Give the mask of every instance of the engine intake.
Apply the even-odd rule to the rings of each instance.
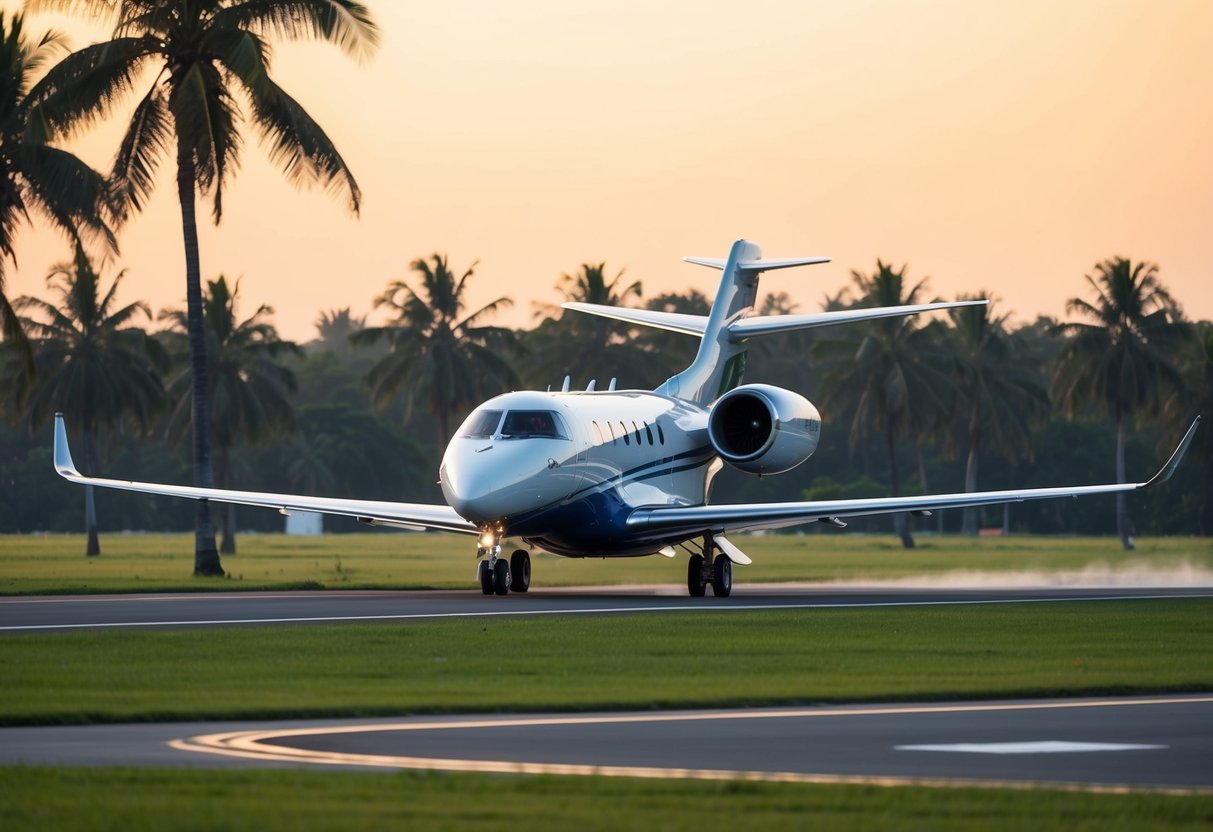
[[[752,384],[738,387],[719,399],[713,407],[708,422],[709,440],[720,457],[741,470],[758,474],[770,474],[788,471],[807,460],[816,449],[820,436],[821,418],[814,405],[800,394],[767,384]]]

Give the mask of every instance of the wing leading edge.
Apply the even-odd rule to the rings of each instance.
[[[1146,482],[1084,486],[1062,487],[868,499],[641,508],[632,512],[627,521],[627,529],[637,532],[661,531],[670,533],[705,531],[729,532],[774,529],[833,518],[969,507],[1031,500],[1092,495],[1132,491],[1162,483],[1172,476],[1191,442],[1200,421],[1199,415],[1187,431],[1169,460],[1155,476]]]
[[[354,517],[366,524],[418,530],[431,529],[475,534],[479,530],[448,506],[440,505],[344,499],[137,482],[84,476],[77,471],[71,456],[62,414],[55,414],[54,463],[56,472],[69,481],[87,485],[161,495],[271,508],[287,513],[293,510],[308,511]]]

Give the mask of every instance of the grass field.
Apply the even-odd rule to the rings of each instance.
[[[372,715],[497,710],[587,710],[754,705],[866,700],[937,699],[1213,690],[1213,599],[910,608],[790,610],[539,617],[302,627],[228,628],[217,630],[75,632],[0,638],[0,724]]]
[[[330,829],[534,830],[784,830],[814,828],[836,831],[881,829],[964,830],[1073,830],[1077,832],[1127,832],[1139,830],[1206,830],[1213,821],[1213,798],[1148,795],[1098,795],[1044,791],[951,790],[675,781],[643,781],[605,778],[499,777],[462,774],[317,772],[313,771],[207,771],[104,769],[0,768],[0,826],[6,829],[120,830],[215,829],[267,832]]]
[[[0,637],[0,724],[375,715],[472,711],[586,710],[1213,690],[1213,600],[747,612],[704,610],[685,614],[533,618],[210,630],[78,632]],[[1184,830],[1213,828],[1213,798],[974,789],[953,790],[407,773],[0,767],[0,827],[7,829],[352,829],[415,826],[430,829],[775,829]],[[192,579],[192,536],[105,536],[102,558],[85,559],[81,537],[0,537],[0,594],[290,588],[472,588],[470,539],[447,535],[387,534],[320,537],[243,536],[239,556],[224,558],[229,578]],[[756,565],[735,571],[736,581],[854,581],[918,579],[935,584],[1009,580],[1147,583],[1158,575],[1207,583],[1213,570],[1213,541],[1186,539],[1147,540],[1127,555],[1114,539],[1007,538],[999,539],[920,538],[920,548],[906,553],[891,536],[816,535],[737,538]],[[683,583],[686,559],[568,560],[536,556],[535,585]]]
[[[103,535],[103,556],[85,559],[83,536],[0,536],[0,593],[186,591],[306,588],[471,588],[474,583],[474,542],[464,535],[400,534],[328,535],[314,538],[267,535],[241,535],[239,554],[223,558],[228,578],[193,579],[193,535]],[[738,536],[733,540],[754,559],[754,565],[734,570],[736,582],[897,580],[917,577],[935,582],[974,580],[973,572],[1005,578],[1028,573],[1039,581],[1151,583],[1150,575],[1179,580],[1196,575],[1206,584],[1213,583],[1213,538],[1162,538],[1141,540],[1135,552],[1125,553],[1115,538],[1008,537],[1002,538],[920,537],[918,549],[905,551],[893,536],[831,534]],[[567,559],[541,554],[534,557],[533,581],[535,587],[604,584],[682,584],[685,579],[686,558]]]

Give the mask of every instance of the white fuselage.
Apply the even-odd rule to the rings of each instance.
[[[448,504],[471,523],[498,530],[499,536],[521,537],[549,551],[568,556],[624,556],[650,554],[680,538],[636,536],[625,528],[626,517],[639,506],[703,505],[712,476],[721,465],[707,437],[708,410],[674,397],[646,391],[606,392],[513,392],[493,398],[473,412],[447,447],[440,470],[441,486]]]

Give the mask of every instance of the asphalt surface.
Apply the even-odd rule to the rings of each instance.
[[[949,785],[1049,786],[1097,791],[1150,790],[1213,793],[1213,696],[873,705],[726,711],[389,719],[300,721],[261,723],[196,723],[0,729],[0,763],[217,767],[289,766],[420,769],[675,778]]]
[[[100,628],[172,628],[417,620],[458,617],[649,612],[900,606],[1005,603],[1032,603],[1134,598],[1213,597],[1213,588],[1126,588],[959,589],[951,590],[832,587],[824,585],[740,585],[729,598],[691,598],[675,587],[628,587],[545,589],[502,597],[485,596],[474,590],[426,591],[333,591],[257,593],[210,593],[11,597],[0,598],[0,635]]]

